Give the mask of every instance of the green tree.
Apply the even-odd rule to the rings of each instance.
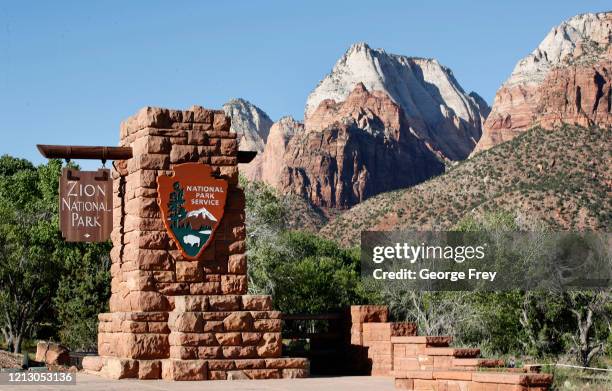
[[[53,255],[59,241],[57,234],[57,219],[54,215],[54,207],[45,201],[53,198],[48,194],[49,188],[39,180],[40,171],[18,159],[3,156],[0,162],[0,173],[5,174],[0,177],[0,257],[0,311],[2,315],[1,330],[8,347],[15,352],[20,352],[23,339],[32,333],[40,321],[47,317],[53,294],[62,269],[61,261]],[[48,164],[57,172],[61,165],[55,161]]]
[[[249,292],[273,295],[276,307],[285,313],[313,313],[339,310],[348,305],[363,303],[371,300],[361,283],[359,273],[359,251],[342,249],[334,242],[322,239],[313,234],[288,230],[288,221],[292,209],[290,197],[280,195],[272,188],[261,182],[249,182],[241,177],[241,185],[244,189],[246,200],[247,252],[249,259]]]
[[[172,227],[175,228],[179,228],[180,221],[182,221],[186,216],[186,211],[184,207],[185,200],[184,199],[184,190],[180,187],[180,183],[178,181],[173,184],[174,191],[170,193],[170,200],[168,204],[170,218]]]
[[[11,350],[19,352],[24,338],[37,336],[43,325],[46,329],[44,337],[58,338],[72,348],[90,349],[96,345],[95,325],[98,313],[104,309],[108,300],[110,283],[108,253],[111,246],[107,243],[66,243],[59,232],[58,207],[58,184],[62,166],[61,162],[54,161],[35,167],[25,160],[5,156],[0,157],[0,330],[5,341]]]

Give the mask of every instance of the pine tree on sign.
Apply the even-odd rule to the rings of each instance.
[[[170,195],[170,200],[168,204],[169,212],[171,223],[172,228],[179,228],[179,222],[185,218],[187,213],[183,206],[185,202],[183,189],[180,187],[180,183],[178,181],[173,184],[174,191]]]

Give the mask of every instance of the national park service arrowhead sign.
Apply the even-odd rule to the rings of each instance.
[[[213,177],[211,166],[199,163],[187,163],[174,166],[174,176],[161,175],[157,177],[158,189],[158,201],[162,214],[165,227],[184,257],[194,260],[198,258],[205,248],[212,242],[214,234],[220,223],[224,213],[228,185],[227,181]]]

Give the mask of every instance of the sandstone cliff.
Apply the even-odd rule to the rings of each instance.
[[[256,106],[249,102],[243,99],[233,99],[223,105],[223,110],[231,119],[231,131],[238,133],[239,149],[245,151],[253,151],[262,152],[273,122],[266,113]]]
[[[308,97],[305,112],[305,120],[308,128],[308,122],[318,123],[315,113],[320,104],[327,100],[344,101],[357,83],[363,83],[368,90],[384,92],[402,109],[412,132],[428,142],[431,148],[447,159],[458,160],[466,158],[471,152],[481,136],[482,122],[486,116],[482,114],[484,100],[479,101],[465,93],[454,77],[451,70],[438,63],[435,59],[416,58],[389,54],[380,49],[374,50],[364,43],[359,43],[352,46],[335,65],[331,73],[324,78]]]
[[[347,208],[381,192],[411,186],[443,172],[444,165],[427,146],[425,142],[411,132],[411,127],[402,110],[387,94],[381,91],[371,93],[359,82],[342,103],[324,99],[307,120],[305,126],[288,117],[273,125],[264,152],[255,163],[251,179],[262,179],[281,191],[299,195],[316,205],[326,207]]]
[[[596,125],[604,127],[612,126],[611,102],[612,98],[612,12],[604,13],[578,15],[553,28],[533,52],[518,62],[510,77],[497,92],[492,110],[485,123],[483,135],[474,151],[480,151],[509,140],[531,127],[537,125],[547,128],[563,123],[577,124],[585,126]]]

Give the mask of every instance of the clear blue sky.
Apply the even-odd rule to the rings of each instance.
[[[612,8],[607,1],[440,1],[432,2],[386,1],[327,1],[192,1],[2,1],[0,10],[0,152],[27,158],[37,163],[44,161],[35,148],[36,143],[88,145],[117,145],[119,122],[145,105],[187,109],[193,103],[217,109],[231,97],[242,97],[259,106],[275,120],[287,113],[301,120],[307,95],[353,42],[362,41],[391,53],[435,58],[452,69],[463,88],[478,92],[490,103],[498,87],[509,75],[516,62],[535,48],[552,26],[578,13],[600,11]]]

